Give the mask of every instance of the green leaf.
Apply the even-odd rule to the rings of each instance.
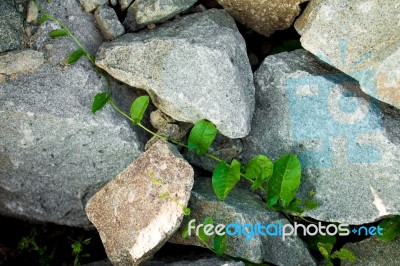
[[[51,31],[49,34],[50,37],[54,38],[66,36],[68,35],[68,31],[63,29],[58,29]]]
[[[143,116],[149,104],[149,96],[141,96],[137,98],[136,98],[134,102],[132,104],[130,110],[131,117],[135,124],[139,124],[143,118]]]
[[[299,199],[295,199],[286,206],[285,210],[296,214],[299,215],[304,211],[301,205],[302,205],[302,201]]]
[[[318,202],[313,200],[307,199],[304,206],[304,210],[312,210],[317,208],[319,204],[318,203]]]
[[[110,95],[109,95],[106,93],[99,93],[95,95],[92,106],[92,112],[94,113],[99,110],[103,108],[107,103],[110,99]]]
[[[195,150],[196,150],[197,154],[198,155],[202,155],[206,153],[211,144],[215,138],[217,133],[217,129],[214,124],[208,121],[204,120],[199,120],[194,126],[191,131],[188,140],[188,147],[190,151]]]
[[[273,172],[273,164],[269,158],[263,155],[259,155],[251,159],[246,168],[245,173],[247,177],[253,180],[254,180],[254,182],[251,187],[252,191],[257,189],[272,176]]]
[[[75,50],[69,57],[67,61],[69,63],[67,64],[72,64],[79,60],[80,58],[81,57],[86,54],[84,50],[80,49]]]
[[[184,215],[189,216],[191,212],[191,209],[187,207],[183,207],[183,211]]]
[[[297,156],[289,154],[283,156],[276,161],[273,168],[273,175],[269,180],[268,199],[268,203],[271,208],[274,205],[280,200],[280,204],[285,207],[293,200],[300,184],[301,174],[301,166]]]
[[[212,183],[213,187],[215,193],[219,199],[224,200],[227,196],[229,192],[233,189],[236,184],[240,179],[240,168],[241,164],[237,160],[233,160],[230,166],[224,161],[222,161],[218,164],[213,173],[212,179]]]
[[[334,246],[336,242],[336,238],[337,237],[326,234],[327,235],[316,234],[318,235],[310,236],[307,241],[309,248],[315,250],[319,250],[318,245],[318,243],[329,243],[333,246]]]
[[[50,20],[50,16],[45,14],[46,15],[44,15],[39,19],[38,23],[39,27],[41,25],[48,20]]]
[[[343,248],[338,251],[335,251],[331,256],[331,258],[336,258],[342,260],[349,261],[347,262],[354,263],[357,259],[357,258],[353,252],[345,248]]]
[[[386,218],[382,220],[379,224],[379,227],[383,228],[383,235],[376,234],[376,237],[381,240],[386,241],[392,241],[398,237],[400,236],[400,216],[395,216],[397,217]]]
[[[204,226],[205,226],[209,224],[213,224],[213,220],[212,217],[206,217],[203,222],[203,225],[205,225],[199,229],[199,234],[198,236],[202,242],[207,243],[210,237],[211,236],[206,235],[204,231]]]
[[[225,234],[221,236],[219,235],[215,235],[214,240],[214,245],[213,243],[214,249],[214,250],[218,255],[222,255],[226,250],[227,246],[226,243],[227,235]]]
[[[331,243],[317,243],[318,249],[323,257],[326,259],[330,259],[330,256],[333,246]]]

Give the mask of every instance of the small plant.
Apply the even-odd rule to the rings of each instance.
[[[52,261],[54,256],[55,248],[53,250],[50,254],[47,251],[47,247],[41,245],[37,243],[36,237],[36,233],[35,229],[33,229],[30,235],[22,238],[19,242],[18,245],[18,249],[22,251],[34,252],[38,254],[39,259],[38,261],[41,266],[49,265],[51,261]]]
[[[79,266],[81,258],[88,257],[91,255],[88,253],[83,253],[84,246],[86,246],[90,244],[91,239],[89,238],[90,239],[80,240],[72,240],[71,248],[72,250],[72,254],[74,258],[74,266]]]
[[[394,216],[396,217],[387,218],[383,219],[379,224],[379,226],[384,229],[383,230],[384,234],[382,235],[377,234],[376,237],[381,240],[389,242],[394,240],[399,237],[400,237],[400,216]]]
[[[334,245],[336,244],[336,236],[317,234],[309,239],[309,245],[310,249],[319,251],[322,256],[325,260],[327,266],[333,266],[333,260],[335,259],[344,260],[349,262],[354,263],[357,259],[354,253],[348,249],[344,248],[337,250],[332,253]]]

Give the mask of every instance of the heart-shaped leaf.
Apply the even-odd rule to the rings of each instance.
[[[227,196],[229,192],[233,189],[236,184],[240,179],[240,170],[241,164],[237,160],[233,160],[230,166],[225,161],[221,161],[214,170],[212,178],[212,182],[213,188],[215,193],[219,199],[224,200]]]
[[[132,104],[130,110],[131,117],[135,124],[136,124],[140,123],[143,118],[143,116],[149,104],[149,96],[141,96],[137,98],[136,98],[134,102]]]
[[[107,93],[99,93],[95,95],[94,100],[92,106],[92,112],[94,113],[99,110],[103,108],[108,101],[109,101],[110,97]]]
[[[214,124],[208,121],[204,120],[200,120],[195,124],[190,133],[188,140],[188,147],[190,151],[194,150],[198,153],[196,154],[201,155],[205,154],[215,138],[217,133],[217,129]]]

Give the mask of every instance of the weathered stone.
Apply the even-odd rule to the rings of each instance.
[[[237,138],[245,136],[249,133],[251,120],[254,108],[254,88],[251,70],[246,53],[245,44],[234,23],[233,19],[225,12],[221,10],[209,10],[209,11],[188,16],[179,21],[163,25],[153,30],[134,34],[127,34],[109,43],[103,44],[97,55],[96,64],[114,77],[129,85],[146,90],[152,98],[154,104],[166,114],[179,121],[194,123],[201,119],[208,119],[216,125],[222,134],[232,138]]]
[[[97,8],[102,5],[104,5],[108,4],[108,0],[79,0],[79,1],[86,12],[92,12]]]
[[[183,206],[187,205],[193,183],[193,169],[180,155],[173,145],[160,141],[155,144],[89,200],[86,210],[88,216],[98,230],[108,257],[114,265],[137,265],[151,258],[152,254],[160,248],[179,227],[183,218]],[[172,198],[160,196],[165,193],[169,194]]]
[[[209,265],[216,266],[245,266],[245,263],[240,261],[228,260],[215,257],[210,257],[208,258],[203,258],[191,260],[179,260],[172,262],[158,260],[154,260],[144,264],[144,266],[161,266],[165,265],[172,266],[189,266],[187,265],[196,266],[211,266]]]
[[[357,258],[356,262],[352,263],[342,260],[340,265],[349,266],[363,266],[367,265],[372,266],[377,266],[382,265],[393,266],[398,265],[399,261],[400,239],[390,242],[384,242],[379,240],[374,237],[371,237],[367,239],[360,242],[354,243],[349,243],[343,246],[350,250],[354,253]]]
[[[283,225],[289,223],[287,219],[282,215],[276,212],[267,211],[264,204],[257,195],[251,192],[237,188],[233,189],[224,202],[218,199],[213,191],[211,184],[211,179],[197,179],[191,194],[189,205],[191,209],[190,219],[195,219],[197,224],[202,223],[205,218],[211,216],[215,225],[220,224],[228,225],[233,223],[254,225],[259,222],[266,227],[268,224]],[[238,236],[227,236],[227,248],[225,254],[233,257],[242,258],[254,263],[268,262],[277,265],[316,265],[305,244],[301,239],[294,235],[287,237],[284,239],[280,236],[265,236],[255,235],[253,238],[246,240],[251,234],[248,230],[249,234]],[[181,237],[182,231],[187,228],[188,221],[185,217],[181,227],[169,241],[173,243],[191,245],[204,246],[195,235],[194,229],[188,238],[184,239]]]
[[[157,135],[167,137],[171,140],[177,141],[181,141],[188,132],[188,128],[187,130],[179,125],[177,124],[167,124],[159,130],[157,131]],[[146,150],[159,140],[159,137],[154,136],[146,143],[145,150]]]
[[[301,41],[303,47],[317,56],[324,61],[334,66],[359,81],[363,91],[371,96],[396,107],[400,109],[400,20],[399,3],[395,1],[386,1],[374,0],[366,1],[360,0],[344,2],[340,0],[326,1],[311,1],[303,15],[296,22],[295,27],[302,36]]]
[[[0,55],[0,73],[3,74],[12,75],[30,72],[34,71],[39,68],[44,62],[44,58],[43,53],[33,50],[28,49],[26,50],[13,51],[1,54]]]
[[[138,25],[143,26],[153,23],[159,23],[167,20],[173,17],[178,14],[187,10],[197,2],[197,0],[137,0],[130,6],[133,10],[134,19]]]
[[[286,0],[283,4],[281,0],[218,0],[218,3],[222,5],[233,17],[243,24],[246,25],[262,35],[269,36],[273,34],[277,30],[283,30],[289,28],[293,23],[295,19],[300,13],[301,9],[299,5],[307,0]]]
[[[119,4],[122,11],[124,11],[130,6],[133,1],[134,0],[119,0]]]
[[[39,12],[39,11],[35,4],[33,0],[31,0],[28,4],[26,14],[26,21],[29,23],[35,23],[38,18]]]
[[[362,92],[357,81],[330,66],[321,63],[311,54],[303,50],[297,50],[290,53],[283,53],[267,57],[255,74],[256,96],[256,110],[252,123],[252,132],[247,138],[243,139],[244,149],[241,156],[243,162],[247,162],[253,155],[264,154],[275,160],[282,155],[288,153],[298,154],[303,170],[302,183],[299,194],[305,196],[310,190],[315,190],[319,208],[302,214],[322,221],[360,224],[373,222],[391,214],[400,214],[400,186],[398,170],[400,166],[400,112],[384,104],[379,105],[378,101]]]
[[[240,139],[230,139],[219,134],[218,134],[212,144],[209,148],[209,153],[219,158],[228,162],[237,157],[242,151],[243,145]],[[184,157],[191,163],[208,171],[213,172],[218,162],[215,160],[206,156],[198,156],[195,151],[185,151]]]
[[[13,0],[2,0],[0,3],[0,53],[7,51],[14,50],[22,47],[24,27],[23,26],[23,17],[22,13],[18,12],[16,8],[13,4]]]
[[[101,187],[128,165],[131,161],[139,156],[144,147],[145,139],[144,133],[139,129],[134,128],[109,106],[95,114],[90,111],[94,94],[105,91],[106,83],[85,58],[72,65],[63,65],[64,59],[77,48],[68,38],[53,39],[48,37],[48,32],[55,28],[54,24],[47,22],[40,27],[34,46],[38,47],[39,53],[44,53],[46,60],[34,73],[18,75],[15,79],[6,77],[0,86],[0,214],[39,221],[83,227],[92,227],[84,211],[85,202]],[[52,14],[62,19],[67,15],[71,20],[65,21],[83,43],[92,53],[103,41],[88,13],[83,12],[76,1],[61,1],[51,5],[42,0],[42,4]],[[115,102],[124,110],[128,110],[131,103],[137,94],[130,87],[118,85],[114,80],[111,85],[119,92],[114,95]]]
[[[161,111],[162,110],[157,109],[150,114],[150,121],[153,127],[157,129],[161,129],[162,128],[166,125],[170,123],[174,123],[176,121],[170,117]]]
[[[103,5],[96,9],[94,16],[99,27],[105,39],[110,40],[112,40],[124,34],[125,30],[118,18],[116,13],[114,9],[106,5]]]

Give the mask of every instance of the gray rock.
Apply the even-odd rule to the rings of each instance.
[[[153,30],[134,34],[127,34],[109,43],[104,43],[97,54],[96,64],[117,79],[129,85],[146,90],[150,95],[154,104],[166,114],[179,121],[194,123],[200,119],[208,119],[216,125],[222,134],[232,138],[246,137],[250,130],[250,124],[254,108],[254,88],[250,66],[246,53],[245,44],[234,23],[227,13],[221,10],[209,10],[209,11],[188,16],[180,21],[163,25]]]
[[[283,30],[289,28],[293,23],[295,19],[300,13],[301,9],[299,5],[307,0],[287,0],[283,2],[280,0],[254,0],[250,1],[236,0],[218,0],[218,3],[222,5],[232,16],[243,24],[253,29],[257,32],[263,35],[268,36],[272,35],[277,30]]]
[[[103,5],[96,9],[94,16],[99,27],[105,39],[110,40],[112,40],[124,34],[125,30],[121,23],[118,19],[117,15],[114,9],[106,5]]]
[[[128,8],[132,11],[127,14],[133,16],[133,19],[139,27],[143,27],[149,24],[156,23],[160,23],[165,21],[173,17],[178,14],[183,12],[187,10],[195,4],[198,0],[137,0]]]
[[[285,224],[289,223],[287,219],[282,215],[276,212],[267,211],[264,204],[257,195],[251,192],[237,188],[233,189],[228,196],[225,201],[221,201],[216,197],[211,185],[211,179],[206,179],[197,179],[190,198],[189,205],[191,209],[190,219],[196,219],[196,224],[200,224],[207,217],[213,217],[214,225],[221,224],[227,225],[236,222],[242,225],[247,224],[254,225],[260,222],[265,226],[272,223],[276,225],[280,223]],[[278,265],[316,265],[306,246],[302,240],[294,235],[287,237],[283,240],[281,236],[265,236],[255,235],[252,239],[246,240],[246,235],[227,236],[227,249],[225,253],[230,256],[244,259],[254,263],[268,262]],[[173,243],[191,245],[204,246],[195,235],[195,229],[185,240],[181,236],[189,221],[185,218],[180,229],[169,241]]]
[[[180,260],[172,262],[158,260],[154,260],[144,264],[144,266],[161,266],[165,265],[172,266],[211,266],[209,265],[216,266],[245,266],[245,263],[240,261],[228,260],[216,257],[210,257],[208,258],[204,258],[192,260]]]
[[[97,8],[102,5],[104,5],[108,4],[108,0],[79,0],[79,1],[86,12],[92,12]]]
[[[301,41],[303,47],[317,56],[324,61],[334,66],[359,81],[364,92],[382,101],[400,108],[400,66],[400,14],[398,1],[386,1],[374,0],[368,1],[360,0],[344,2],[340,0],[326,1],[311,1],[301,18],[296,21],[295,27],[302,36]]]
[[[314,56],[303,50],[298,50],[290,53],[283,53],[267,57],[255,74],[256,96],[257,101],[255,114],[252,123],[252,132],[247,138],[243,139],[244,149],[241,156],[244,163],[256,154],[265,154],[274,160],[286,153],[298,154],[303,170],[302,183],[299,196],[303,196],[311,190],[315,191],[319,207],[303,214],[321,221],[360,224],[373,222],[391,214],[400,214],[400,187],[398,171],[400,164],[400,112],[369,97],[360,90],[358,82],[339,71],[317,60]]]
[[[0,85],[0,214],[21,217],[27,219],[83,227],[92,227],[84,211],[84,206],[89,197],[123,169],[140,154],[144,147],[145,135],[138,129],[132,129],[131,125],[109,106],[95,114],[91,112],[92,99],[96,93],[105,91],[106,85],[104,80],[93,68],[86,59],[82,59],[73,65],[67,66],[63,64],[65,57],[77,48],[68,38],[51,39],[47,37],[49,30],[54,29],[54,25],[47,22],[40,28],[34,45],[45,55],[46,61],[35,73],[21,74],[14,78],[6,78]],[[49,4],[47,8],[52,14],[58,14],[60,18],[71,17],[66,22],[91,50],[103,41],[90,18],[80,8],[76,1],[65,1],[54,4]],[[137,94],[130,88],[112,83],[118,92],[115,96],[115,101],[125,110],[129,109],[130,104]]]
[[[41,67],[44,62],[44,56],[42,52],[35,51],[35,50],[28,49],[24,50],[13,51],[1,54],[0,55],[0,74],[14,75],[28,72],[32,72]]]
[[[346,261],[341,260],[341,265],[348,266],[379,266],[383,265],[390,266],[395,266],[399,264],[400,239],[390,242],[384,242],[379,240],[374,237],[371,237],[367,239],[360,242],[354,243],[349,243],[343,246],[352,251],[356,255],[357,259],[355,263],[351,263]]]
[[[0,44],[0,53],[7,51],[14,50],[22,47],[24,33],[23,20],[23,16],[16,8],[13,4],[13,0],[2,0],[0,3],[0,37],[1,35]]]
[[[153,127],[157,129],[161,129],[162,128],[166,125],[170,123],[174,123],[176,121],[170,117],[161,111],[162,110],[157,109],[150,114],[150,121]]]
[[[188,132],[189,128],[185,128],[177,124],[167,124],[159,130],[158,129],[157,134],[160,136],[166,137],[171,140],[176,141],[183,143],[182,140]],[[145,150],[146,150],[159,140],[159,137],[154,136],[146,143]]]
[[[114,265],[137,265],[149,259],[167,240],[179,227],[184,216],[183,207],[187,205],[193,184],[193,169],[181,156],[175,147],[160,140],[153,145],[135,161],[90,199],[86,207],[86,213],[99,232],[108,257]],[[161,197],[162,194],[167,194],[172,197]]]

